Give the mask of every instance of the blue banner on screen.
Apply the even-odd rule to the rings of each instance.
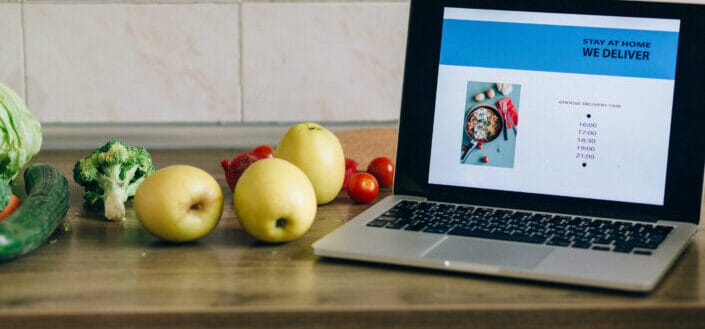
[[[534,24],[450,19],[444,19],[440,64],[447,65],[524,70],[661,79],[674,79],[678,44],[678,32],[661,31]]]

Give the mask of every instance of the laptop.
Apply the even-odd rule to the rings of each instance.
[[[687,247],[697,231],[702,204],[705,139],[705,98],[702,91],[705,61],[705,5],[626,1],[411,0],[393,194],[379,201],[313,244],[314,253],[320,256],[639,292],[652,292]]]

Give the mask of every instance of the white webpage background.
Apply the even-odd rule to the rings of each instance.
[[[480,68],[440,65],[429,174],[429,183],[447,185],[598,199],[659,205],[663,205],[674,81],[670,80]],[[514,169],[461,164],[459,160],[465,109],[467,81],[501,82],[521,84],[521,97]],[[579,121],[594,122],[598,124],[596,160],[589,161],[588,167],[582,167],[583,160],[576,159]],[[621,108],[602,108],[580,107],[559,104],[560,100],[614,104],[619,104]],[[591,119],[586,120],[586,113],[591,113]]]

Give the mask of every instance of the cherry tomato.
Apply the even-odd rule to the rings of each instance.
[[[379,183],[380,187],[388,187],[393,184],[394,172],[394,165],[391,159],[384,157],[377,157],[370,162],[367,168],[367,172],[371,174],[376,178]]]
[[[356,173],[358,172],[357,167],[358,163],[354,160],[346,157],[345,160],[345,174],[342,189],[346,189],[350,177]]]
[[[378,183],[375,177],[368,173],[364,172],[358,172],[350,177],[347,188],[347,193],[353,201],[361,203],[370,203],[377,197],[379,190]]]
[[[274,148],[268,145],[260,145],[256,147],[249,153],[251,153],[255,156],[260,159],[271,158],[273,157],[275,152]]]
[[[488,163],[489,161],[489,160],[488,156],[483,156],[481,159],[482,162],[484,163]]]

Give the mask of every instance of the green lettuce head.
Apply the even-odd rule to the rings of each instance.
[[[35,155],[39,152],[42,141],[42,136],[41,125],[29,111],[20,96],[4,84],[0,83],[0,182],[4,181],[8,182],[14,179],[18,174],[24,165]]]

